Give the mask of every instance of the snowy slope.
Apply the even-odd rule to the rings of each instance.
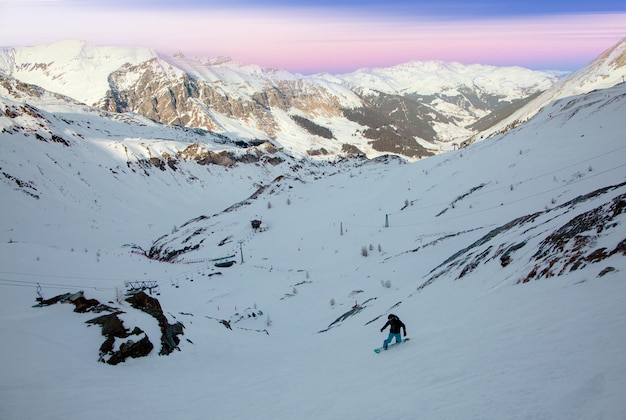
[[[597,58],[587,65],[555,84],[539,96],[498,124],[481,133],[477,134],[474,138],[486,138],[490,136],[507,130],[511,126],[527,120],[548,104],[559,99],[582,94],[598,89],[603,89],[611,87],[623,82],[626,75],[626,38],[614,46],[601,53]]]
[[[625,417],[626,358],[624,258],[624,181],[626,86],[622,85],[550,103],[531,120],[506,134],[409,165],[397,159],[347,160],[332,163],[285,160],[277,165],[254,163],[225,167],[180,160],[175,170],[140,163],[198,142],[209,148],[232,148],[193,131],[165,127],[131,116],[107,114],[40,91],[11,93],[4,84],[0,123],[1,218],[0,321],[0,418],[262,418],[466,419],[507,418],[588,419]],[[141,327],[158,348],[148,355],[113,367],[97,362],[101,331],[84,323],[98,315],[73,313],[71,304],[34,307],[38,283],[45,298],[84,289],[86,296],[120,308],[126,328]],[[159,334],[156,321],[117,298],[127,281],[157,280],[161,292],[157,297],[169,322],[181,321],[185,327],[178,352],[158,357]],[[406,324],[411,341],[378,356],[371,351],[387,336],[379,331],[389,312],[397,313]],[[177,263],[160,262],[131,252],[130,242],[147,250],[155,244],[176,249],[202,241],[197,249],[179,254]],[[233,255],[231,268],[217,268],[210,260]],[[252,219],[263,220],[263,232],[251,229]],[[53,141],[53,133],[67,142]]]
[[[95,104],[102,99],[109,87],[108,82],[109,74],[124,64],[141,62],[157,56],[155,52],[145,48],[102,47],[78,40],[66,40],[57,43],[27,47],[11,48],[0,49],[0,71],[10,75],[24,82],[40,86],[50,91],[63,94],[90,105]]]

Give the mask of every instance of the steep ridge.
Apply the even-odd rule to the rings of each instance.
[[[626,76],[626,38],[602,53],[590,63],[560,81],[518,110],[498,123],[481,132],[469,139],[470,142],[504,132],[527,120],[548,104],[556,100],[570,96],[578,95],[590,92],[596,89],[602,89],[614,86],[619,83],[623,83]]]

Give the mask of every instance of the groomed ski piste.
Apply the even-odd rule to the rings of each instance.
[[[394,160],[313,165],[302,170],[238,164],[235,168],[203,167],[184,161],[178,171],[129,171],[124,153],[98,138],[114,128],[104,120],[67,108],[76,122],[89,119],[92,135],[66,146],[4,131],[0,135],[2,173],[2,196],[0,293],[0,418],[99,419],[144,418],[157,419],[340,419],[626,419],[626,330],[624,228],[626,85],[555,101],[517,129],[459,150],[409,164]],[[149,355],[112,366],[98,361],[102,330],[84,323],[98,314],[77,314],[69,303],[35,308],[38,283],[44,298],[74,291],[121,309],[125,327],[140,326],[156,347]],[[158,281],[160,295],[155,294],[169,322],[185,325],[177,351],[159,357],[160,334],[156,320],[118,297],[128,281]],[[183,246],[185,227],[204,228],[206,237],[197,250],[180,255],[179,263],[157,261],[132,252],[129,243],[148,250],[156,240],[172,249]],[[388,335],[379,331],[391,311],[405,322],[411,342],[379,356],[372,352]],[[233,266],[221,268],[206,260],[235,254]],[[281,174],[286,176],[252,200],[247,200],[260,184],[269,185]],[[263,220],[263,232],[251,229],[250,220]],[[575,222],[591,219],[598,215],[592,228]],[[42,109],[59,105],[38,103]],[[136,144],[151,142],[148,135]]]

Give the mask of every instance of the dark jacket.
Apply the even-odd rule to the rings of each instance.
[[[390,333],[395,334],[399,334],[401,329],[403,330],[404,336],[406,336],[406,329],[405,325],[399,318],[395,317],[390,319],[389,319],[386,324],[382,327],[380,331],[382,332],[387,326],[390,326]]]

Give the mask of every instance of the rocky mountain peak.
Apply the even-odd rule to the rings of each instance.
[[[0,70],[18,79],[99,107],[110,112],[132,112],[161,123],[208,130],[238,140],[268,140],[285,147],[298,156],[334,157],[344,156],[347,150],[372,158],[391,153],[413,160],[452,149],[467,139],[476,139],[487,127],[495,127],[544,90],[564,85],[554,72],[541,72],[515,67],[503,68],[455,63],[413,61],[384,69],[362,69],[351,74],[303,76],[279,70],[271,71],[252,65],[240,65],[225,57],[187,59],[181,52],[168,57],[147,49],[94,46],[84,42],[70,41],[41,47],[17,48],[0,52]],[[595,64],[595,79],[589,73],[572,75],[565,86],[573,86],[572,77],[581,77],[580,88],[589,90],[618,76],[615,69],[623,65],[623,47],[616,46]]]

